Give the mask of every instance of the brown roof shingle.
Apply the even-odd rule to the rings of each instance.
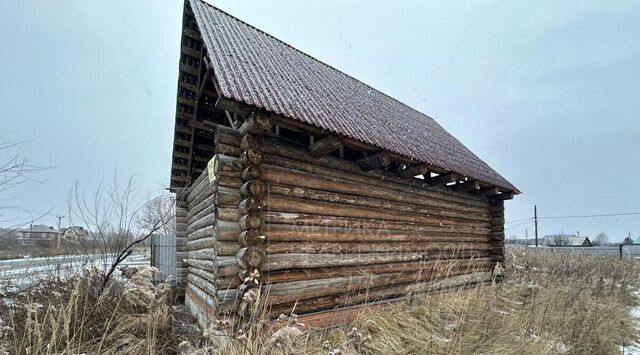
[[[456,173],[510,190],[518,191],[512,184],[496,172],[438,124],[434,119],[384,94],[354,78],[318,60],[214,7],[199,0],[190,0],[218,84],[223,97],[322,128]]]

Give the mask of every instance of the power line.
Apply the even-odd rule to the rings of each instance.
[[[585,218],[609,217],[621,216],[625,216],[640,215],[640,212],[628,212],[624,213],[601,214],[585,215],[578,215],[556,216],[538,216],[537,219],[562,219]],[[515,220],[506,221],[505,224],[514,223],[525,221],[533,220],[534,218],[531,217]]]
[[[621,213],[605,214],[583,215],[563,216],[556,216],[538,217],[538,219],[562,219],[583,218],[608,217],[621,216],[623,216],[640,215],[640,212],[629,212],[625,213]]]
[[[520,222],[525,221],[533,220],[533,218],[531,217],[527,218],[526,218],[515,220],[506,221],[505,224]]]

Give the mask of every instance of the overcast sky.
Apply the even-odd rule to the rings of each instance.
[[[507,203],[507,222],[531,217],[536,203],[541,217],[640,212],[640,1],[523,2],[465,1],[448,2],[424,1],[257,1],[219,0],[214,5],[431,116],[524,193]],[[159,192],[169,184],[182,9],[182,1],[16,1],[0,1],[0,142],[24,142],[14,150],[35,164],[55,167],[41,174],[45,182],[25,184],[3,195],[3,204],[20,206],[33,212],[46,211],[65,215],[67,194],[76,180],[90,191],[103,180],[134,175],[141,195]],[[540,221],[540,234],[578,231],[586,236],[606,232],[612,240],[620,240],[628,233],[640,237],[640,215]],[[507,235],[533,236],[532,222],[507,223]],[[28,212],[9,209],[0,218],[0,226],[30,218]],[[41,221],[51,225],[54,219],[47,217]]]

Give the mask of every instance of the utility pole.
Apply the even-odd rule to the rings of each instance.
[[[528,247],[528,229],[525,229],[525,247]]]
[[[537,209],[537,205],[534,205],[534,215],[535,233],[535,246],[538,247],[538,226]]]
[[[60,247],[61,237],[61,221],[64,216],[58,215],[55,217],[58,219],[58,223],[57,228],[58,226],[57,239],[57,249],[61,248]]]

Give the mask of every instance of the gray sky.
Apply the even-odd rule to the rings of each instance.
[[[507,221],[529,218],[536,203],[541,216],[585,215],[640,211],[640,138],[640,2],[552,1],[544,2],[436,1],[239,1],[224,0],[212,2],[224,10],[435,118],[462,142],[525,193],[507,204]],[[43,173],[44,184],[27,184],[11,191],[9,204],[32,210],[66,214],[66,197],[76,179],[90,191],[103,180],[112,180],[115,170],[122,179],[134,174],[141,195],[157,192],[168,184],[174,121],[182,1],[0,1],[0,80],[0,142],[26,142],[14,150],[36,164],[56,167]],[[540,221],[540,234],[579,231],[587,236],[605,231],[612,240],[621,240],[628,232],[640,237],[640,216]],[[507,223],[507,236],[533,234],[533,223]],[[5,211],[0,225],[29,217],[24,211]]]

